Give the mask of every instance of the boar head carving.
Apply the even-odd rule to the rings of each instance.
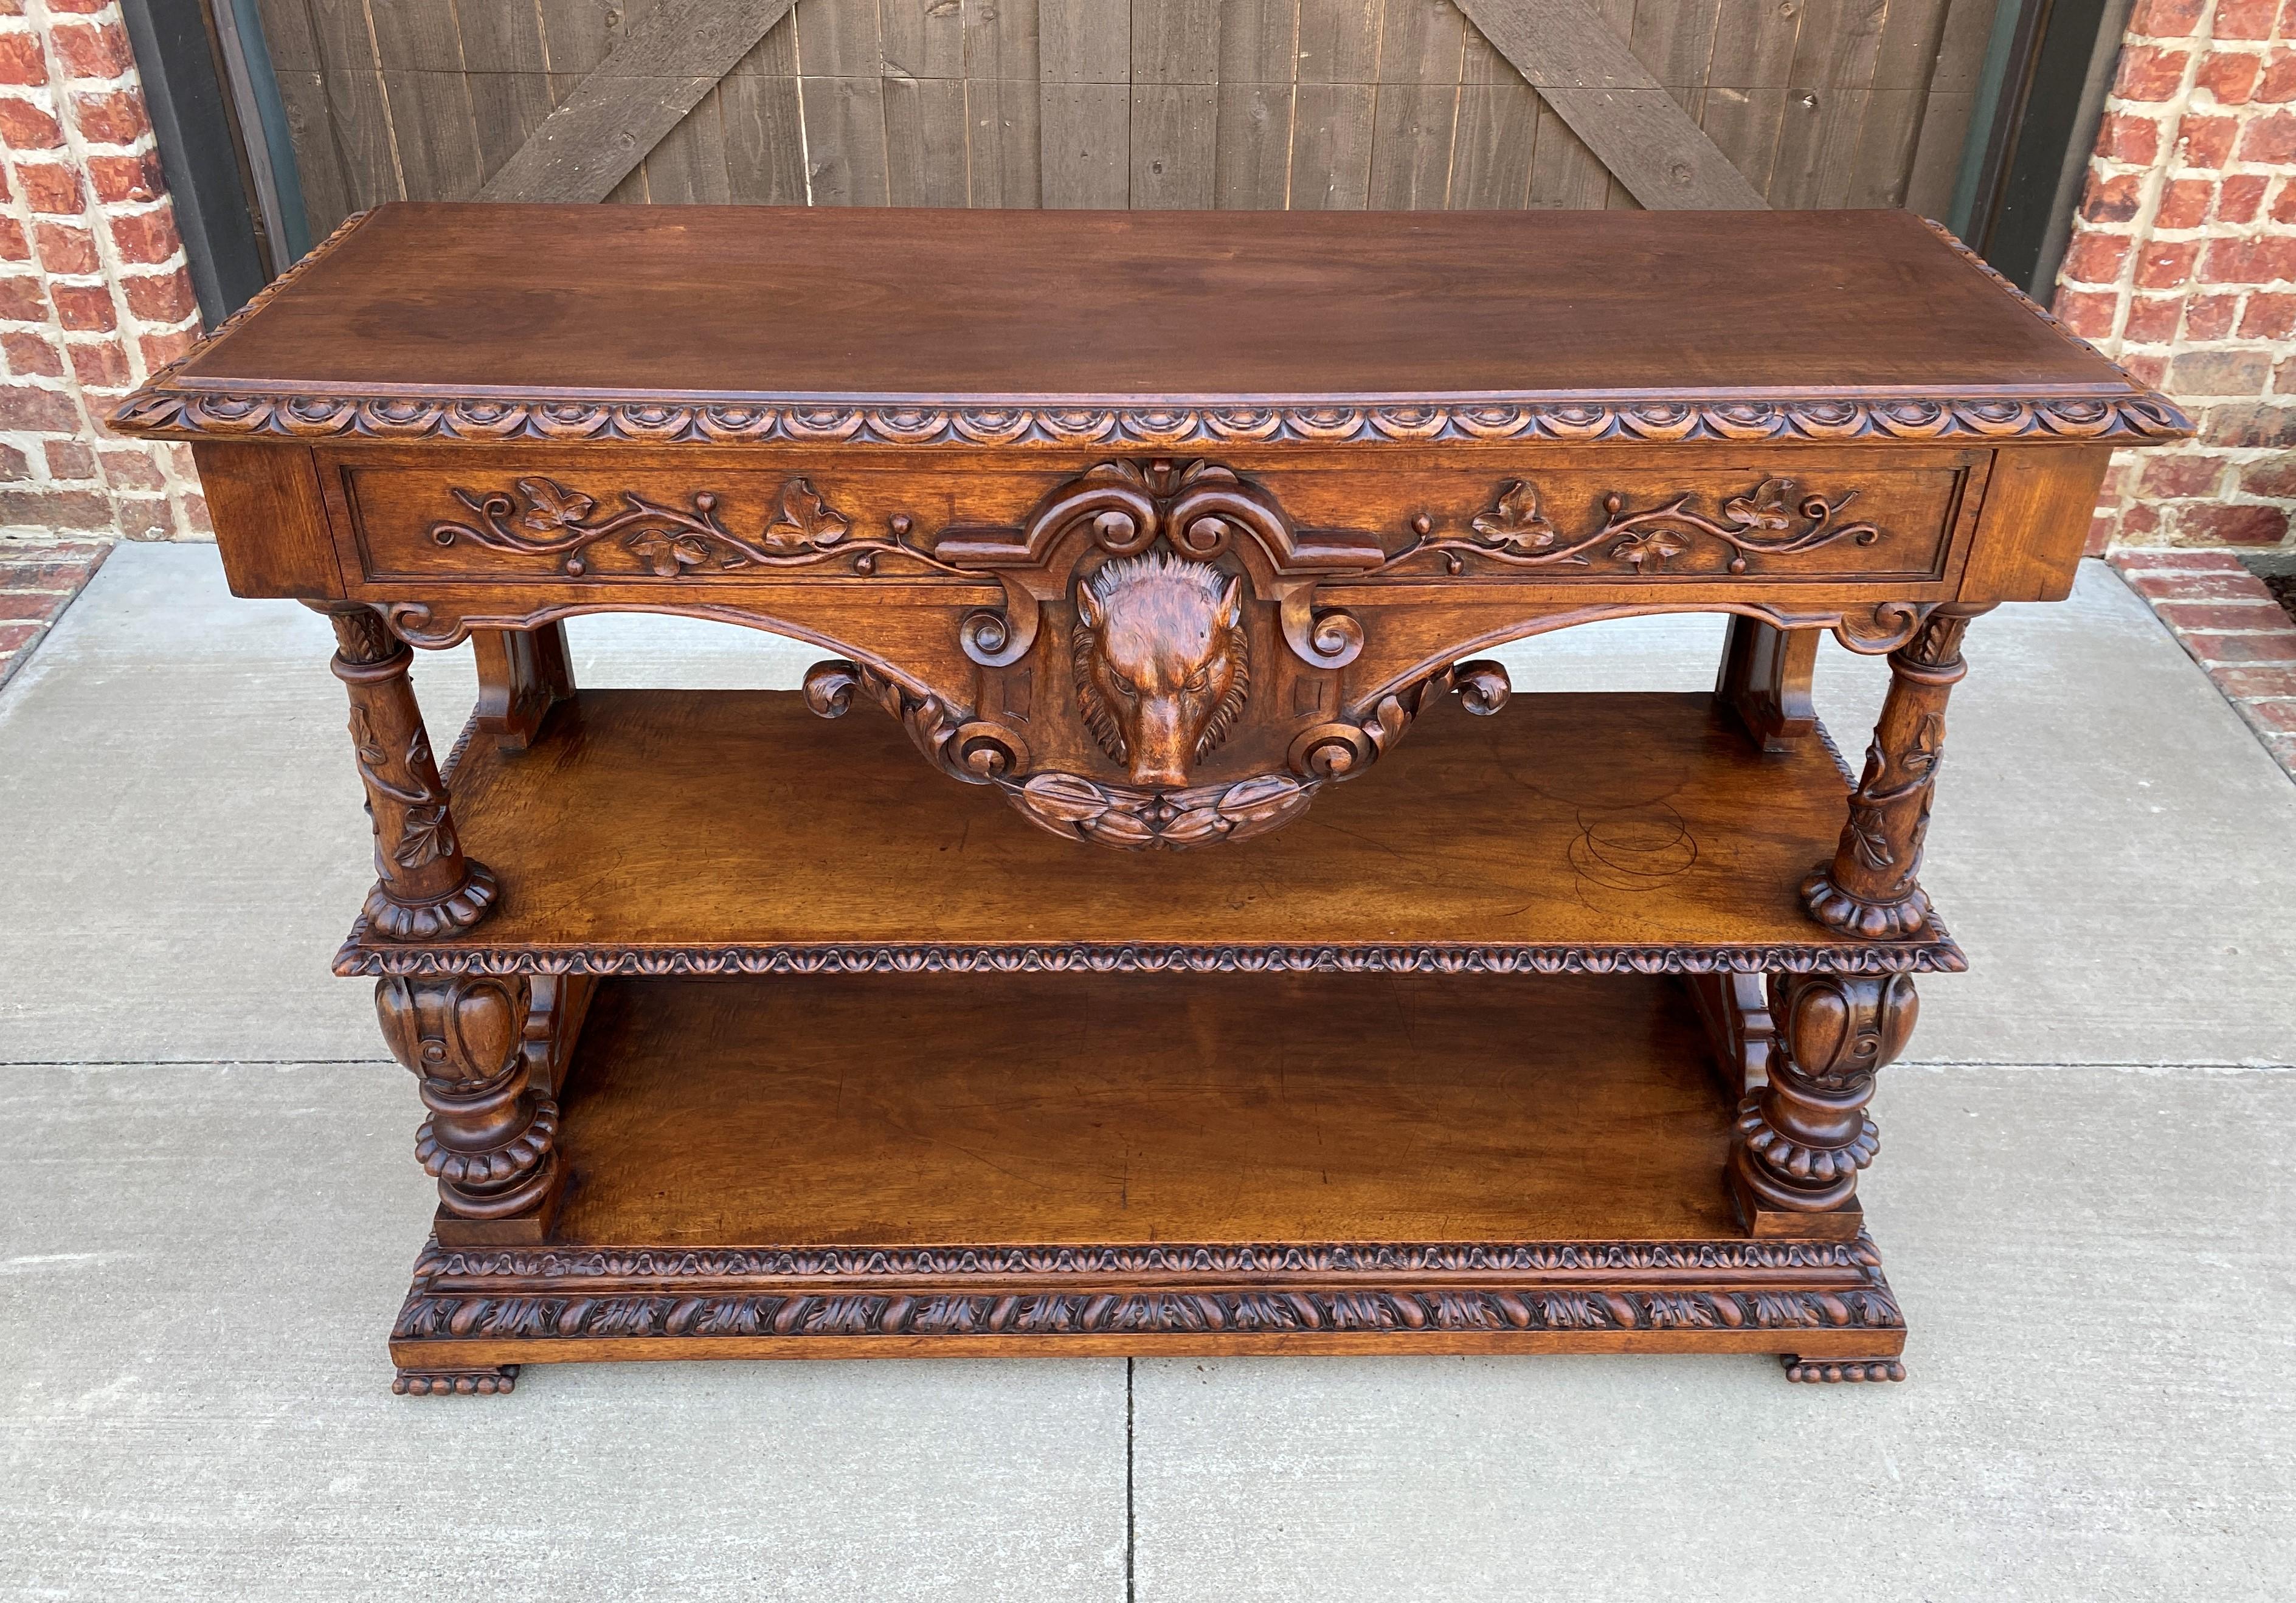
[[[1107,561],[1078,586],[1072,652],[1078,698],[1086,723],[1109,757],[1126,765],[1136,785],[1174,789],[1187,784],[1186,768],[1222,743],[1240,716],[1249,689],[1249,640],[1242,620],[1242,581],[1207,564],[1175,559],[1160,552]]]

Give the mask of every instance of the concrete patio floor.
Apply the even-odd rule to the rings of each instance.
[[[0,699],[0,1598],[2264,1598],[2296,1596],[2296,789],[2143,604],[2095,562],[2067,605],[2005,609],[1972,629],[1925,875],[1972,969],[1924,981],[1922,1027],[1876,1103],[1886,1145],[1863,1194],[1913,1331],[1904,1386],[1793,1387],[1768,1359],[1067,1361],[576,1366],[531,1370],[508,1399],[397,1399],[383,1345],[429,1205],[411,1149],[414,1087],[380,1050],[366,987],[325,968],[368,880],[368,850],[323,621],[297,607],[229,599],[211,548],[122,546]],[[571,626],[584,683],[789,684],[814,652],[731,629],[631,618]],[[1719,648],[1717,620],[1603,625],[1512,651],[1518,689],[1702,687]],[[1819,702],[1845,749],[1861,748],[1886,673],[1828,647]],[[465,652],[422,657],[417,677],[435,734],[458,729],[473,691]]]

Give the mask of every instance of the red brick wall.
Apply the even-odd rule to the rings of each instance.
[[[97,420],[151,370],[180,354],[198,334],[198,313],[126,33],[112,0],[0,0],[0,539],[114,532],[136,539],[207,538],[207,512],[186,449],[144,445],[103,436]]]
[[[2092,551],[2112,545],[2272,548],[2291,544],[2291,513],[2296,513],[2296,0],[2139,0],[2122,53],[2055,299],[2060,318],[2133,372],[2177,398],[2201,426],[2201,438],[2177,448],[2125,454],[2112,470],[2091,540]]]

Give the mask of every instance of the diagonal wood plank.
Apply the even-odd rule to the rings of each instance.
[[[1767,202],[1631,53],[1627,43],[1582,0],[1457,0],[1462,11],[1644,208],[1766,209]]]
[[[662,0],[535,131],[480,191],[478,200],[503,201],[602,201],[792,7],[793,0]]]

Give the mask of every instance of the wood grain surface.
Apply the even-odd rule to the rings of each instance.
[[[1791,950],[1847,963],[1960,965],[1942,939],[1874,943],[1823,930],[1804,913],[1797,886],[1836,849],[1848,785],[1825,748],[1808,740],[1781,755],[1756,752],[1710,694],[1522,694],[1488,719],[1442,704],[1365,778],[1340,785],[1290,828],[1200,853],[1122,855],[1062,839],[1029,825],[992,792],[929,773],[892,721],[857,712],[828,724],[788,692],[583,691],[529,751],[507,756],[474,743],[454,776],[454,808],[466,848],[502,881],[502,902],[480,928],[408,949],[356,937],[341,965],[451,961],[463,953],[613,964],[618,954],[726,962],[773,947],[1186,946],[1204,951],[1361,945],[1466,949],[1526,945],[1694,952]]]
[[[172,377],[181,388],[494,395],[1173,400],[1411,397],[1763,396],[2133,393],[2119,369],[2060,334],[1907,213],[1417,214],[1344,217],[1267,213],[944,213],[694,208],[670,213],[610,209],[405,205],[382,209]]]

